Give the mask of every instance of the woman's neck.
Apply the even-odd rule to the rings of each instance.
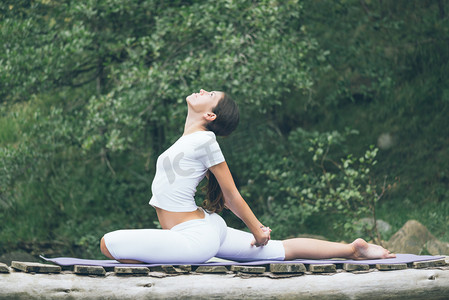
[[[185,123],[183,135],[187,135],[197,131],[206,131],[206,130],[203,124],[204,124],[204,121],[200,119],[196,118],[189,117],[189,115],[188,115]]]

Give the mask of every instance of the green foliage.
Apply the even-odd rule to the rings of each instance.
[[[141,132],[149,127],[155,128],[158,145],[179,134],[179,128],[183,126],[183,120],[186,112],[183,98],[201,87],[208,89],[225,90],[237,95],[241,105],[247,109],[248,113],[269,111],[280,104],[279,98],[287,94],[310,89],[311,83],[306,62],[308,52],[316,49],[317,45],[300,27],[299,15],[301,8],[295,0],[280,6],[274,1],[256,3],[232,1],[220,1],[214,5],[199,2],[188,6],[177,6],[169,7],[157,17],[150,35],[139,37],[127,37],[125,49],[129,57],[122,63],[111,66],[110,78],[115,84],[108,93],[91,98],[87,107],[89,115],[85,130],[85,147],[92,147],[94,143],[111,151],[122,150],[135,146],[134,141],[139,140]],[[263,85],[264,89],[256,88]]]
[[[306,26],[313,27],[316,39],[322,47],[331,51],[327,58],[330,68],[316,84],[317,97],[330,104],[305,117],[309,120],[321,119],[316,129],[322,130],[331,127],[339,131],[348,126],[360,130],[360,136],[350,141],[349,154],[359,150],[361,145],[375,144],[382,133],[391,136],[391,145],[379,149],[378,158],[379,164],[373,174],[380,182],[384,173],[397,180],[397,186],[379,203],[388,209],[392,202],[402,202],[406,197],[418,206],[424,202],[441,202],[447,198],[447,179],[444,172],[449,166],[446,154],[449,145],[446,138],[449,134],[447,117],[449,106],[446,100],[445,91],[449,83],[448,69],[449,53],[446,41],[449,34],[447,23],[447,6],[443,2],[401,1],[388,2],[360,1],[359,5],[351,1],[305,1]],[[317,10],[323,11],[323,15],[335,15],[339,18],[329,18],[324,22],[313,12]],[[335,32],[327,29],[336,28]]]
[[[381,237],[376,226],[376,205],[386,191],[386,181],[380,188],[373,182],[373,178],[370,175],[371,170],[377,163],[375,158],[379,149],[372,146],[361,157],[355,157],[351,154],[344,158],[343,157],[339,163],[327,157],[333,142],[335,134],[324,136],[325,140],[316,139],[312,141],[312,146],[309,150],[314,153],[313,160],[319,163],[322,172],[314,186],[315,190],[310,188],[305,190],[304,194],[313,199],[316,207],[332,213],[341,215],[341,219],[334,224],[334,227],[340,228],[344,230],[342,236],[351,237],[355,237],[355,233],[366,231],[366,236],[377,243],[381,243]],[[372,221],[372,226],[354,221],[363,219],[363,217],[369,217]],[[337,167],[337,172],[330,172],[326,166],[325,162],[330,162],[333,166]]]
[[[248,178],[248,182],[241,190],[242,195],[249,199],[258,199],[257,204],[263,209],[264,213],[262,220],[273,229],[273,235],[277,238],[285,238],[294,236],[301,232],[311,230],[307,223],[309,219],[317,218],[323,218],[327,227],[333,227],[340,238],[353,238],[357,232],[366,231],[364,237],[373,240],[381,240],[376,228],[361,228],[356,221],[366,217],[376,219],[376,205],[386,190],[385,182],[381,187],[376,186],[371,175],[371,169],[378,163],[375,159],[378,149],[372,146],[361,156],[348,155],[341,157],[342,153],[346,153],[345,146],[347,137],[358,133],[353,130],[347,130],[343,133],[334,132],[322,133],[305,131],[299,128],[290,132],[286,142],[279,143],[275,138],[276,133],[269,130],[263,133],[264,137],[272,135],[271,140],[275,141],[271,147],[264,147],[264,151],[257,151],[252,156],[249,152],[243,156],[246,163],[250,167],[242,176]]]
[[[4,178],[1,197],[17,205],[1,215],[8,224],[3,229],[5,244],[14,245],[14,236],[5,232],[14,232],[15,220],[30,220],[22,222],[19,239],[66,239],[73,245],[92,245],[92,235],[99,236],[111,229],[100,222],[113,206],[118,212],[118,221],[109,225],[115,227],[155,226],[151,220],[155,218],[153,210],[141,215],[142,198],[148,199],[156,158],[181,132],[186,111],[183,97],[200,88],[230,91],[237,96],[249,119],[252,113],[272,111],[281,104],[280,97],[309,90],[312,84],[309,74],[309,52],[319,52],[316,42],[302,29],[300,20],[301,4],[297,1],[289,1],[281,5],[275,1],[248,2],[221,1],[213,5],[205,1],[190,3],[147,1],[65,1],[4,2],[1,8],[5,16],[1,23],[3,47],[1,54],[2,102],[5,111],[16,103],[22,103],[29,112],[19,129],[22,133],[13,146],[9,140],[14,140],[13,129],[1,140]],[[75,230],[71,223],[79,225],[80,230]]]

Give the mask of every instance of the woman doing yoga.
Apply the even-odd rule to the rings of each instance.
[[[227,136],[236,128],[239,121],[239,113],[236,103],[224,92],[199,90],[200,92],[189,95],[186,99],[188,111],[183,134],[172,146],[159,156],[156,166],[156,173],[152,185],[152,196],[150,203],[156,210],[162,229],[141,229],[119,230],[105,234],[101,241],[101,251],[106,256],[124,263],[202,263],[215,256],[221,258],[238,261],[310,259],[339,258],[362,259],[391,258],[396,256],[380,246],[370,244],[359,238],[350,244],[346,244],[303,238],[296,238],[284,240],[270,240],[271,229],[261,224],[240,194],[236,187],[227,164],[216,140],[216,136]],[[225,222],[218,213],[225,208],[229,209],[245,223],[251,233],[227,227]],[[208,176],[208,192],[202,209],[195,204],[194,197],[198,185],[204,176]]]

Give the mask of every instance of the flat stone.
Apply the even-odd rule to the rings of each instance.
[[[173,265],[162,265],[161,267],[164,272],[169,274],[173,274],[177,273],[177,272]]]
[[[174,267],[174,268],[176,272],[176,273],[181,274],[185,274],[190,273],[191,269],[190,271],[187,269],[176,267]]]
[[[145,275],[149,273],[149,268],[145,267],[114,267],[114,272],[118,275],[140,275],[144,274]]]
[[[74,273],[80,275],[95,275],[104,276],[106,273],[105,269],[103,267],[99,266],[91,266],[79,265],[75,265],[74,268]]]
[[[188,270],[188,267],[184,266],[182,268],[178,267],[171,266],[165,270],[166,273],[173,274],[177,273],[178,274],[186,274],[190,272],[191,271],[191,267],[190,265],[190,270]]]
[[[261,274],[265,272],[266,268],[262,266],[244,266],[234,265],[232,266],[231,267],[231,271],[236,272],[250,273],[257,274]]]
[[[195,271],[195,272],[202,273],[227,273],[228,271],[228,269],[224,266],[199,266]]]
[[[61,267],[59,266],[54,265],[44,264],[33,262],[26,262],[12,261],[11,263],[11,267],[17,270],[18,270],[29,273],[31,272],[34,273],[58,273],[61,271]]]
[[[332,273],[336,272],[336,268],[335,264],[314,264],[316,265],[311,264],[310,266],[309,264],[309,271],[313,273]]]
[[[10,269],[9,268],[6,264],[2,263],[0,263],[0,273],[10,273]]]
[[[425,261],[413,262],[413,267],[418,269],[421,268],[436,267],[445,266],[446,264],[446,262],[444,258],[442,259],[433,260]]]
[[[376,264],[376,268],[381,271],[398,270],[402,270],[407,269],[407,264]]]
[[[283,264],[279,263],[281,264],[270,264],[270,272],[275,273],[302,273],[306,272],[306,268],[305,268],[304,264],[300,263],[288,264]]]
[[[150,267],[150,271],[153,272],[164,272],[164,269],[162,269],[162,266],[153,266],[155,267]]]
[[[160,266],[150,267],[150,270],[153,272],[163,272],[169,274],[185,274],[191,272],[192,268],[191,265],[181,265],[177,267],[175,267],[172,265],[162,265]]]
[[[349,272],[360,271],[368,271],[369,269],[369,265],[363,264],[352,264],[346,263],[342,265],[344,270]]]
[[[192,266],[190,265],[179,265],[178,268],[183,271],[190,272],[192,271]]]
[[[170,265],[165,265],[167,266],[161,266],[163,271],[168,274],[185,274],[191,272],[186,269],[180,268],[175,267]]]

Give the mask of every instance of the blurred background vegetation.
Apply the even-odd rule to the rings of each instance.
[[[449,4],[442,0],[325,0],[251,1],[63,0],[3,0],[0,8],[0,253],[18,249],[37,254],[101,258],[98,241],[104,233],[121,228],[157,228],[156,212],[148,205],[157,156],[182,134],[186,112],[185,97],[201,88],[230,92],[241,108],[241,124],[234,134],[219,141],[241,193],[256,213],[273,231],[272,237],[278,239],[306,233],[322,235],[332,240],[350,240],[359,234],[368,239],[386,239],[409,219],[416,219],[426,225],[436,237],[448,242],[449,210]],[[362,217],[383,219],[392,225],[392,230],[379,236],[370,228],[359,229]],[[230,226],[243,228],[243,224],[228,212],[223,213]],[[203,193],[196,198],[201,204]]]

